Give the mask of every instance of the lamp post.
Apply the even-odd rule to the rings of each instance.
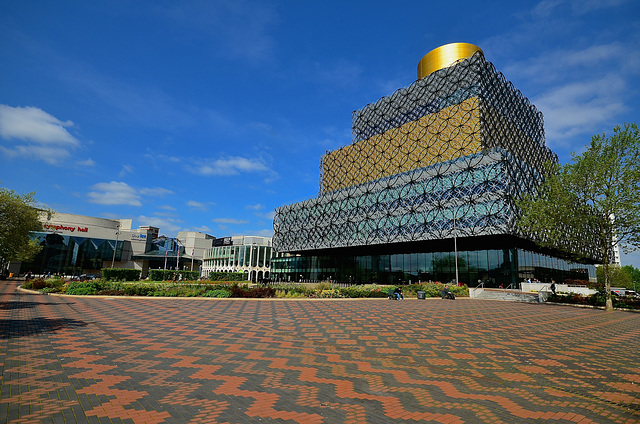
[[[454,250],[455,270],[455,276],[456,286],[460,285],[459,284],[458,265],[457,244],[457,234],[456,221],[456,217],[454,213],[454,229],[453,227],[454,233]]]
[[[165,272],[167,268],[167,259],[168,251],[166,247],[166,244],[165,246],[165,253],[164,268]]]
[[[176,271],[180,270],[179,269],[180,250],[180,245],[182,244],[183,246],[183,244],[177,237],[175,238],[176,244],[176,252],[177,256],[176,261]]]
[[[114,265],[117,247],[119,235],[120,233],[120,223],[119,221],[117,225],[116,238],[113,254],[111,268],[112,270],[114,267]]]

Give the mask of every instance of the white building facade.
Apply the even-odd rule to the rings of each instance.
[[[272,253],[272,239],[269,237],[253,236],[234,236],[215,240],[213,247],[205,250],[203,259],[202,276],[207,277],[210,272],[245,272],[247,281],[260,281],[270,278],[270,272]]]

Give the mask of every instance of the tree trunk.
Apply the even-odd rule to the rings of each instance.
[[[605,283],[605,311],[613,311],[613,306],[611,294],[611,283],[609,257],[609,253],[608,244],[605,239],[601,241],[602,245],[603,261],[603,268]]]
[[[609,269],[609,265],[606,261],[603,265],[604,269],[605,281],[605,289],[606,293],[605,310],[607,311],[611,311],[613,310],[613,306],[611,292],[610,276]]]

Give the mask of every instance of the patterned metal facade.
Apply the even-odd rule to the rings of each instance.
[[[326,153],[322,159],[319,196],[305,201],[280,207],[275,214],[273,245],[278,252],[302,252],[334,248],[434,240],[451,238],[454,230],[458,237],[507,234],[516,235],[514,199],[537,188],[545,161],[557,161],[557,156],[545,146],[542,114],[487,61],[480,51],[471,57],[433,73],[415,83],[353,113],[353,144]]]

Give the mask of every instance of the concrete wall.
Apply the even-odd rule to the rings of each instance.
[[[585,286],[575,286],[564,284],[556,284],[556,292],[571,293],[576,293],[584,296],[588,296],[596,293],[596,290],[589,288]],[[551,283],[528,283],[524,282],[520,284],[520,288],[522,292],[533,292],[546,291],[551,292],[550,287]]]

